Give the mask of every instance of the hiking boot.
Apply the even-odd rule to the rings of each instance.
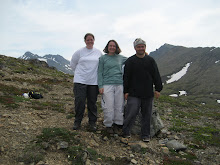
[[[112,127],[106,127],[106,132],[110,134],[114,134],[114,131]]]
[[[113,130],[115,134],[121,135],[122,133],[122,125],[120,125],[114,124],[113,126]]]
[[[93,124],[89,124],[89,127],[90,131],[94,131],[93,132],[97,130],[96,124],[94,122]]]
[[[122,137],[125,138],[130,138],[131,136],[132,135],[122,134]]]
[[[74,123],[73,130],[79,130],[81,125],[82,124],[76,123]]]
[[[150,138],[146,137],[141,140],[144,142],[150,142]]]

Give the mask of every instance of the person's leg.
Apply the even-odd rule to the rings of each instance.
[[[97,120],[97,107],[96,105],[98,93],[98,86],[96,85],[87,85],[87,104],[88,112],[89,124],[91,125],[95,125]]]
[[[74,129],[78,129],[80,127],[82,119],[83,119],[84,112],[85,110],[86,94],[86,87],[87,89],[86,85],[78,83],[74,83],[74,89],[73,89],[75,100],[75,116]]]
[[[150,126],[151,120],[152,110],[153,100],[153,96],[152,98],[142,99],[141,102],[141,106],[142,120],[141,135],[142,139],[148,138],[146,139],[150,138]]]
[[[123,89],[123,85],[115,85],[114,100],[114,117],[113,122],[117,125],[122,126],[123,124],[124,116],[123,118],[124,112],[124,98]]]
[[[104,92],[102,96],[102,107],[104,115],[104,119],[103,124],[107,127],[112,127],[114,115],[114,86],[112,85],[104,85]]]
[[[127,105],[125,111],[125,117],[123,125],[123,135],[126,136],[130,135],[130,131],[135,121],[135,119],[137,115],[139,112],[140,105],[141,101],[139,98],[129,96],[127,101]]]

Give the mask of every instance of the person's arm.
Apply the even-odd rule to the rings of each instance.
[[[154,69],[153,77],[153,81],[155,82],[153,82],[155,86],[155,92],[154,93],[156,98],[159,98],[160,94],[160,92],[163,88],[161,77],[156,63],[153,59],[153,71]]]
[[[76,67],[80,58],[80,51],[79,50],[75,52],[72,57],[70,62],[70,66],[74,73],[76,68]]]
[[[158,99],[160,96],[160,92],[156,91],[154,93],[155,98]]]
[[[122,61],[124,62],[122,62],[124,65],[127,59],[127,57],[123,56],[122,57]]]
[[[125,63],[124,70],[123,81],[124,91],[124,95],[126,101],[129,95],[129,79],[130,69],[129,68],[130,66],[128,61],[126,61]]]
[[[101,58],[102,56],[99,58],[98,73],[98,79],[99,93],[102,94],[104,93],[103,82],[103,75],[104,65],[103,58]]]

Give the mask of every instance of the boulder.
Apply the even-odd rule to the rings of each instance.
[[[162,121],[158,112],[157,111],[155,106],[153,106],[152,111],[151,126],[151,137],[154,137],[163,127],[164,129],[164,125]],[[141,117],[142,119],[141,111],[140,111],[136,118],[135,122],[131,131],[132,134],[141,134]]]

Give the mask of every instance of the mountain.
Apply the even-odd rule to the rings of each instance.
[[[71,68],[70,67],[70,61],[66,60],[66,59],[59,55],[53,55],[49,54],[42,57],[36,54],[34,54],[28,51],[29,52],[27,52],[22,56],[18,58],[27,60],[34,59],[38,59],[38,60],[47,62],[48,65],[54,67],[58,70],[64,72],[64,73],[73,74],[73,72]]]
[[[87,164],[105,164],[112,165],[143,164],[182,164],[186,165],[199,164],[219,164],[220,160],[219,154],[220,152],[220,127],[219,123],[220,119],[220,114],[218,105],[210,107],[207,105],[200,105],[182,101],[180,97],[176,98],[172,98],[164,95],[154,101],[157,112],[161,117],[164,123],[165,128],[154,137],[152,137],[149,143],[142,142],[139,135],[132,135],[129,139],[121,137],[119,133],[109,133],[103,124],[104,116],[101,106],[101,96],[99,95],[97,102],[98,113],[97,128],[97,132],[91,132],[88,128],[88,118],[86,114],[82,121],[80,130],[71,130],[74,123],[75,110],[73,89],[73,75],[66,74],[57,70],[53,67],[49,67],[44,61],[19,59],[0,55],[0,159],[0,164],[5,165],[46,164],[50,165]],[[26,97],[29,91],[40,92],[44,97],[40,99]]]
[[[161,94],[179,96],[183,94],[187,96],[183,98],[185,99],[192,100],[204,104],[217,104],[220,100],[220,88],[219,84],[220,76],[220,48],[212,47],[197,47],[197,48],[178,46],[168,44],[164,44],[158,49],[148,54],[156,60],[164,84],[164,88]],[[65,73],[74,74],[70,67],[70,62],[59,55],[53,55],[49,54],[42,57],[37,55],[30,52],[26,52],[23,56],[19,57],[19,58],[27,60],[30,59],[36,59],[47,62],[49,66],[52,66]],[[175,76],[180,77],[176,80]],[[174,80],[171,80],[172,77]]]
[[[140,141],[140,136],[133,134],[129,139],[121,137],[119,133],[109,133],[103,124],[104,116],[101,106],[101,95],[99,95],[97,102],[98,113],[97,128],[97,132],[93,132],[88,129],[88,118],[86,114],[82,121],[80,130],[72,130],[74,122],[75,110],[73,89],[73,75],[66,74],[57,70],[53,67],[48,67],[47,63],[43,61],[33,60],[24,60],[0,55],[0,159],[0,164],[5,165],[46,164],[50,165],[87,164],[105,164],[112,165],[143,164],[182,164],[186,165],[199,164],[219,164],[220,160],[219,154],[220,152],[220,123],[220,114],[218,105],[210,107],[207,105],[200,105],[189,102],[182,101],[181,97],[174,98],[163,95],[158,99],[155,99],[154,104],[157,111],[164,123],[165,128],[163,129],[147,143]],[[33,91],[41,93],[43,98],[37,99],[26,97],[29,91]]]
[[[181,46],[176,46],[168,44],[165,44],[155,51],[148,54],[153,57],[156,61],[164,84],[164,90],[161,92],[168,95],[175,94],[179,95],[179,91],[185,91],[188,98],[201,103],[217,103],[218,100],[220,100],[220,84],[219,86],[220,78],[220,48],[212,47],[205,47],[189,48]],[[168,81],[171,77],[173,75],[177,73],[181,74],[180,71],[183,72],[184,68],[186,71],[186,73],[182,74],[182,77],[176,81],[171,81],[173,82]]]

